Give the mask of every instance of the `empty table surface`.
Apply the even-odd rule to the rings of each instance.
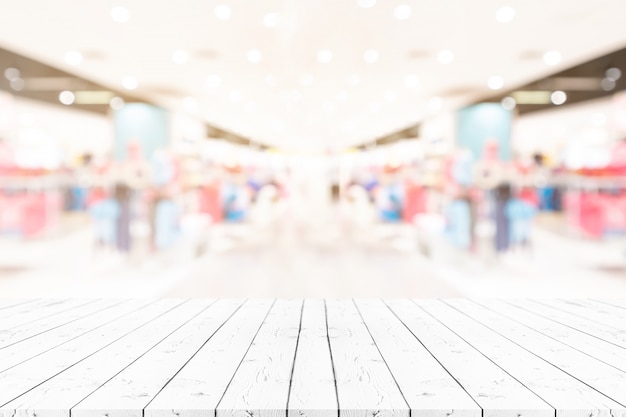
[[[256,299],[62,300],[36,299],[32,300],[0,300],[0,414],[4,416],[141,417],[199,416],[374,417],[396,416],[539,417],[565,416],[586,417],[626,417],[626,300],[502,300]]]

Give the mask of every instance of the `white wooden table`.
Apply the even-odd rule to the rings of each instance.
[[[626,417],[626,301],[562,300],[277,300],[178,300],[48,300],[0,300],[0,415],[42,417],[169,417],[173,416],[248,417],[273,416],[342,417],[430,416],[505,417]]]

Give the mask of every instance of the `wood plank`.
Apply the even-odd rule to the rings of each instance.
[[[144,307],[101,327],[97,331],[89,332],[75,339],[48,351],[6,371],[0,373],[0,407],[4,407],[9,402],[46,381],[80,362],[139,327],[185,301],[171,299],[173,300],[160,300],[149,304]]]
[[[444,326],[419,306],[408,300],[391,300],[385,301],[404,324],[439,361],[447,370],[475,400],[483,410],[483,417],[515,417],[521,416],[546,417],[553,417],[556,410],[537,395],[507,373],[454,333]]]
[[[410,413],[410,408],[365,326],[354,304],[346,300],[326,300],[329,339],[336,380],[340,417],[393,417],[397,416],[408,417]]]
[[[42,417],[57,417],[57,410],[69,412],[70,409],[94,391],[173,333],[186,323],[207,309],[213,302],[209,300],[190,300],[169,310],[140,326],[68,369],[64,371],[7,404],[3,408],[33,414]]]
[[[51,331],[42,333],[33,337],[0,349],[0,372],[3,372],[26,361],[71,341],[78,338],[87,333],[95,331],[101,327],[152,302],[149,300],[132,300],[125,302],[121,302],[90,316],[84,317],[74,322]]]
[[[481,417],[481,409],[468,393],[462,388],[431,354],[398,319],[381,300],[363,299],[355,302],[363,320],[367,327],[376,345],[380,351],[411,408],[412,415],[440,416],[445,417],[453,414],[456,416]]]
[[[46,321],[59,315],[94,302],[94,299],[89,300],[77,299],[70,299],[59,303],[45,307],[45,308],[33,310],[27,313],[16,316],[10,319],[13,322],[5,327],[3,332],[9,332],[20,327],[37,322]]]
[[[272,300],[257,299],[249,301],[226,322],[215,334],[184,366],[148,404],[144,409],[144,417],[175,416],[185,417],[208,416],[213,415],[218,403],[246,353],[254,339],[273,304]]]
[[[291,378],[300,326],[301,313],[303,300],[277,300],[263,324],[216,408],[216,417],[273,417],[284,416],[287,405]]]
[[[326,318],[323,299],[306,299],[304,303],[301,328],[299,336],[287,408],[289,417],[314,417],[337,416],[338,406],[333,373],[333,368],[327,335]]]
[[[567,345],[581,352],[593,357],[622,371],[626,371],[626,349],[607,342],[545,318],[529,312],[517,306],[508,303],[503,300],[480,301],[482,304],[514,321],[520,325],[528,327],[542,334]]]
[[[0,310],[4,310],[10,308],[22,305],[22,304],[33,303],[37,301],[39,301],[39,299],[28,299],[6,298],[0,298]]]
[[[77,307],[65,312],[55,315],[44,320],[39,320],[35,322],[17,327],[0,333],[0,350],[14,344],[49,331],[56,329],[61,326],[66,325],[82,318],[111,307],[114,305],[121,303],[121,301],[103,300],[99,300]]]
[[[65,309],[69,306],[74,306],[81,303],[81,300],[59,299],[41,299],[33,303],[23,304],[10,308],[4,310],[0,310],[0,331],[5,331],[30,322],[34,320],[40,319]]]
[[[610,417],[609,409],[616,415],[623,410],[623,406],[562,371],[548,362],[527,351],[484,325],[478,320],[454,308],[454,300],[442,302],[437,300],[429,301],[421,300],[419,304],[425,310],[477,350],[538,395],[557,410],[557,417],[580,417],[592,415],[596,415],[598,410],[605,410],[603,415]]]
[[[626,329],[626,311],[613,306],[582,299],[569,300],[550,299],[542,302],[548,303],[552,306],[559,309],[570,313],[579,317],[612,327],[618,330],[622,330]]]
[[[101,417],[105,415],[112,417],[141,417],[143,409],[196,352],[211,339],[216,331],[241,307],[243,300],[219,300],[217,303],[191,320],[113,378],[104,384],[72,408],[72,417]]]
[[[532,329],[521,326],[477,302],[466,300],[454,300],[451,304],[480,321],[485,325],[515,343],[545,360],[621,404],[626,404],[626,373],[618,370],[585,354],[575,350],[563,343],[550,338]]]
[[[512,299],[506,301],[532,313],[537,314],[547,319],[585,333],[621,347],[626,348],[626,333],[590,320],[576,316],[568,312],[565,312],[542,302],[534,300],[524,300]]]

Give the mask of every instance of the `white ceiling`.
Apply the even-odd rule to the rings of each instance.
[[[452,108],[489,93],[487,81],[494,74],[503,77],[505,89],[626,45],[626,0],[369,0],[373,7],[362,8],[356,0],[0,0],[0,45],[115,88],[121,88],[124,77],[133,76],[140,82],[136,94],[170,107],[182,108],[213,124],[270,145],[291,148],[338,148],[363,143],[431,116],[437,110],[431,97],[442,97],[443,109]],[[512,6],[517,13],[509,24],[496,21],[496,11],[503,6]],[[111,17],[111,8],[124,5],[131,13],[127,23],[116,23]],[[543,52],[554,49],[563,55],[560,65],[549,67],[542,60]],[[67,51],[80,51],[85,59],[76,67],[64,62]],[[444,49],[454,52],[455,60],[448,65],[437,62],[437,52]],[[403,21],[393,17],[397,5],[409,5],[412,15]],[[190,54],[187,64],[173,63],[172,52],[183,49]],[[220,21],[215,12],[217,5],[226,5],[232,11],[229,19]],[[378,50],[379,58],[376,63],[365,63],[364,52],[370,49]],[[331,50],[332,60],[326,64],[317,61],[318,50]],[[267,13],[277,13],[277,26],[267,28],[263,23]],[[263,54],[259,63],[248,62],[247,53],[254,48]],[[208,85],[217,75],[221,83],[218,87]],[[416,76],[420,86],[412,85]]]

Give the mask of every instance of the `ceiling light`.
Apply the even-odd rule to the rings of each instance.
[[[215,16],[220,20],[228,20],[231,16],[231,10],[228,6],[224,5],[217,5],[214,10]]]
[[[352,74],[348,76],[348,81],[349,85],[354,87],[355,86],[359,85],[360,81],[360,76],[357,74]]]
[[[512,97],[508,96],[504,98],[503,98],[501,102],[502,107],[506,110],[512,111],[511,110],[515,109],[516,105],[517,105],[516,100]]]
[[[428,107],[429,111],[432,113],[437,113],[442,110],[443,104],[443,100],[439,97],[433,97],[429,100]]]
[[[125,7],[121,6],[116,6],[112,8],[110,13],[113,20],[118,23],[124,23],[128,22],[130,18],[130,14],[129,10]]]
[[[114,97],[114,93],[110,91],[99,91],[76,91],[74,92],[76,104],[99,105],[103,105],[109,104],[111,99]]]
[[[616,88],[616,81],[612,79],[606,78],[604,78],[601,82],[601,88],[605,91],[610,91]]]
[[[216,74],[212,74],[207,77],[207,80],[206,85],[210,88],[218,88],[221,84],[222,81],[220,76]]]
[[[412,75],[407,75],[405,78],[405,85],[410,88],[417,88],[419,85],[420,84],[419,79],[417,76],[418,75],[410,74]]]
[[[365,61],[366,62],[371,64],[377,62],[379,58],[379,55],[378,51],[372,49],[368,49],[370,50],[365,51],[363,57]]]
[[[370,8],[372,7],[376,4],[376,0],[358,0],[358,5],[363,8]]]
[[[259,50],[255,49],[252,49],[247,52],[247,58],[249,62],[254,63],[259,63],[262,59],[262,54]]]
[[[454,53],[448,50],[443,50],[438,53],[437,58],[440,63],[445,64],[449,64],[454,61]]]
[[[346,91],[344,90],[342,90],[338,92],[337,96],[337,100],[340,101],[346,101],[348,97],[348,95]]]
[[[17,91],[21,91],[24,89],[25,85],[25,81],[21,78],[15,78],[10,81],[10,86],[13,90]]]
[[[497,21],[501,23],[506,23],[510,22],[515,18],[516,12],[514,8],[510,6],[503,6],[496,11],[496,15],[495,16]]]
[[[182,50],[177,50],[172,53],[172,60],[177,64],[186,64],[189,58],[189,54],[186,51]]]
[[[5,69],[4,74],[5,78],[10,81],[20,78],[21,76],[20,70],[16,68],[12,67],[9,67]]]
[[[122,84],[125,89],[129,90],[133,90],[137,88],[138,86],[138,82],[136,78],[131,76],[128,76],[123,79]]]
[[[329,63],[332,59],[332,52],[327,49],[323,49],[317,52],[317,58],[320,63]]]
[[[499,90],[504,86],[504,82],[501,76],[493,76],[489,78],[488,83],[488,87],[493,90]]]
[[[70,91],[64,91],[59,94],[59,100],[62,104],[66,105],[70,105],[74,103],[75,99],[75,94]]]
[[[198,109],[198,104],[195,98],[190,96],[186,97],[185,97],[183,101],[183,105],[186,111],[190,113],[195,113]]]
[[[67,52],[66,52],[64,57],[67,64],[74,66],[78,65],[82,62],[83,58],[82,54],[80,52],[76,51],[69,51]]]
[[[395,91],[391,90],[387,90],[384,96],[386,101],[391,102],[395,101],[397,97],[397,93]]]
[[[556,51],[548,51],[544,53],[543,58],[545,64],[549,66],[553,66],[558,65],[561,61],[562,57],[560,52]]]
[[[303,86],[309,86],[313,84],[314,80],[314,79],[313,75],[309,73],[304,73],[300,78],[300,84]]]
[[[406,20],[410,18],[411,14],[411,7],[405,4],[401,4],[401,5],[396,6],[394,10],[394,15],[396,19],[401,20]]]
[[[619,68],[615,67],[614,67],[607,69],[605,73],[606,78],[610,80],[616,81],[621,78],[622,74],[622,72]]]
[[[278,13],[274,12],[268,12],[270,13],[266,13],[263,19],[263,25],[269,28],[273,28],[277,26],[278,24],[279,17]]]
[[[561,105],[565,103],[567,99],[567,96],[565,92],[561,91],[556,91],[551,94],[551,100],[553,104],[557,105]]]
[[[111,109],[116,110],[120,110],[125,105],[125,101],[120,97],[112,97],[109,103]]]
[[[515,100],[517,104],[547,104],[551,102],[551,91],[515,91],[512,95]]]

